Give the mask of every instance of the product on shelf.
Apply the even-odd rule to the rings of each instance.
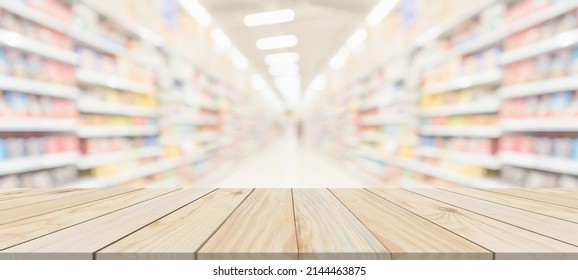
[[[51,59],[42,57],[38,55],[24,52],[16,49],[0,47],[0,74],[3,74],[19,78],[25,78],[40,81],[71,86],[75,84],[75,71],[74,66],[58,61]]]
[[[537,96],[533,96],[513,99],[503,101],[503,106],[501,112],[501,118],[525,118],[554,117],[559,118],[578,117],[578,91],[574,92],[567,91],[569,92],[562,92]]]
[[[549,54],[544,54],[534,58],[524,60],[505,66],[504,70],[503,85],[508,86],[540,81],[545,80],[565,77],[576,73],[576,64],[578,64],[578,48],[571,49],[565,49]]]
[[[427,118],[423,119],[423,124],[427,125],[440,126],[493,126],[498,125],[499,121],[498,116],[494,115],[483,114],[479,115],[458,116],[442,117],[437,117]]]
[[[552,173],[525,169],[516,167],[507,166],[503,168],[502,179],[518,187],[537,188],[578,188],[578,177],[567,175],[560,175]]]
[[[158,147],[158,137],[135,137],[133,138],[100,138],[82,139],[80,143],[80,150],[82,154],[87,155],[100,155],[109,153],[120,152],[127,152],[136,149],[144,148],[149,147]]]
[[[498,141],[494,139],[470,138],[455,138],[433,137],[422,137],[420,142],[422,147],[435,148],[450,151],[458,152],[463,152],[487,155],[495,155],[498,150]]]
[[[510,135],[500,138],[500,150],[502,151],[526,154],[531,154],[539,156],[560,158],[574,160],[578,163],[578,157],[576,157],[576,153],[578,150],[578,138],[574,138],[570,136],[562,137],[541,136],[521,135]]]
[[[76,152],[78,149],[78,139],[74,136],[55,136],[33,137],[27,137],[25,138],[16,136],[14,137],[0,138],[0,162],[3,160],[23,158],[40,156],[44,155],[59,154],[70,152]]]
[[[75,101],[67,99],[45,96],[40,96],[16,92],[5,91],[5,92],[0,91],[0,117],[23,118],[21,119],[32,118],[49,118],[72,119],[76,118],[78,114]]]
[[[54,169],[15,175],[0,176],[0,189],[3,188],[56,188],[61,187],[76,180],[77,176],[77,171],[75,166],[68,166]]]
[[[80,116],[80,124],[84,126],[140,126],[155,125],[155,118],[140,117],[118,116],[105,115],[91,114],[84,114]]]
[[[60,48],[67,50],[73,50],[74,45],[74,41],[68,34],[64,34],[50,29],[50,28],[35,23],[8,12],[0,10],[0,29],[11,31],[27,38],[36,40]],[[43,1],[35,1],[39,3]],[[43,11],[44,14],[47,11]]]

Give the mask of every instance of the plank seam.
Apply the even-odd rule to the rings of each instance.
[[[390,203],[416,216],[421,219],[438,227],[452,234],[470,242],[486,250],[492,254],[492,260],[496,260],[496,253],[488,248],[484,246],[461,235],[430,220],[396,203],[374,192],[369,189],[365,189],[365,190]],[[443,203],[451,205],[451,204],[443,202],[441,203]],[[402,188],[402,190],[406,191],[408,190],[406,190]],[[427,198],[430,199],[432,198]],[[471,212],[473,211],[468,211]]]
[[[520,198],[528,200],[541,202],[551,204],[551,205],[562,206],[575,209],[578,209],[578,207],[574,207],[560,204],[552,202],[536,199],[520,196],[514,194],[510,194],[497,192],[493,190],[487,189],[481,189],[480,187],[480,190],[489,192],[501,194],[518,198]]]
[[[138,189],[134,189],[126,192],[115,194],[97,199],[93,200],[86,201],[81,203],[73,204],[67,206],[63,208],[59,208],[51,211],[46,212],[20,219],[11,221],[10,222],[0,223],[0,225],[8,224],[10,223],[19,221],[47,214],[62,210],[67,209],[78,206],[83,204],[90,203],[113,197],[130,193],[137,191],[138,191]],[[16,208],[12,208],[10,209],[14,209]],[[42,203],[46,201],[41,202]]]
[[[450,192],[456,194],[458,194],[477,199],[492,203],[493,203],[505,206],[532,213],[538,214],[543,216],[552,218],[572,223],[574,223],[578,224],[578,222],[572,221],[542,213],[518,207],[519,206],[510,205],[500,202],[493,201],[488,198],[478,197],[476,197],[470,194],[464,194],[447,189],[442,190],[448,192]],[[562,207],[566,207],[567,206],[558,205],[547,203],[541,201],[529,200],[532,202],[536,202],[548,204],[554,206]],[[506,197],[508,197],[508,196],[504,194],[491,192],[492,193]],[[568,207],[566,208],[570,208],[572,207]]]
[[[32,205],[32,204],[50,202],[56,200],[60,200],[67,197],[71,197],[84,194],[91,193],[92,193],[98,190],[96,189],[92,190],[90,190],[76,194],[71,194],[68,196],[54,198],[50,198],[46,200],[44,200],[33,202],[28,203],[16,206],[0,209],[0,211],[3,211],[16,208]],[[56,192],[41,193],[36,195],[20,197],[11,199],[3,200],[0,201],[4,202],[8,202],[12,200],[24,198],[28,198],[40,195],[50,195],[61,194],[59,193],[55,191]],[[73,192],[76,190],[69,189],[71,190],[63,193]]]
[[[369,233],[386,249],[388,254],[389,254],[389,259],[392,260],[393,260],[393,254],[391,250],[376,236],[374,232],[369,229],[351,210],[352,209],[350,209],[330,190],[332,189],[327,189],[341,204],[344,208],[352,214]]]
[[[294,224],[295,236],[297,247],[297,259],[299,260],[301,256],[299,239],[298,234],[297,224],[296,217],[295,205],[294,194],[294,190],[295,189],[291,188],[291,196],[292,204],[293,220]]]
[[[162,216],[148,223],[143,226],[138,228],[123,236],[115,241],[108,244],[99,249],[95,250],[92,254],[92,259],[96,261],[96,254],[100,251],[109,246],[116,243],[121,240],[134,233],[142,229],[159,220],[164,218],[169,215],[187,206],[201,198],[217,190],[218,189],[213,189],[213,190],[189,202],[182,206],[177,208]],[[134,206],[133,204],[131,207]],[[177,189],[180,190],[182,189]],[[107,214],[108,215],[111,213]]]
[[[454,204],[433,198],[414,192],[409,189],[403,189],[419,195],[420,195],[424,197],[438,201],[443,203],[448,204],[461,209],[464,210],[475,213],[488,218],[519,228],[523,230],[537,234],[557,241],[565,243],[571,246],[578,247],[577,245],[568,242],[563,240],[534,231],[517,225],[515,225],[505,221],[499,220],[493,217],[480,213],[455,205]],[[514,207],[509,207],[512,208]]]
[[[44,234],[40,236],[33,238],[5,248],[0,248],[0,252],[3,251],[7,250],[14,247],[37,239],[42,238],[55,233],[81,224],[98,218],[103,216],[108,215],[121,210],[147,201],[172,192],[177,191],[175,190],[172,191],[155,197],[139,202],[130,205],[116,210],[105,214],[100,215],[96,217],[62,228],[52,232]],[[111,199],[117,196],[122,196],[132,194],[135,192],[127,192],[121,194],[101,199],[102,200],[106,200]],[[94,203],[100,200],[96,200],[96,201],[89,202],[86,204],[90,203]],[[49,213],[41,214],[44,215],[51,213],[50,211]],[[58,211],[63,210],[65,209],[59,209],[61,210],[56,210]],[[136,191],[140,190],[141,189],[136,189]],[[75,207],[80,205],[75,205],[77,206],[72,206]]]
[[[207,238],[198,248],[194,253],[195,260],[198,260],[198,253],[206,244],[221,228],[230,218],[238,209],[248,198],[255,190],[255,188],[252,188],[251,192],[238,204],[220,224],[214,231],[211,235],[207,237]]]

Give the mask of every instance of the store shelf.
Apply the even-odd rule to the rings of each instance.
[[[361,133],[361,139],[363,140],[376,142],[380,142],[386,139],[387,137],[388,136],[381,132],[365,132]]]
[[[154,126],[127,126],[112,125],[110,126],[82,126],[78,128],[77,133],[78,137],[83,138],[89,138],[112,137],[125,137],[146,136],[150,136],[158,134],[158,129]]]
[[[218,117],[208,117],[192,115],[190,116],[172,117],[171,120],[172,123],[182,125],[187,125],[206,126],[210,126],[219,125],[220,121]]]
[[[0,161],[0,176],[42,170],[55,168],[70,165],[74,165],[78,159],[79,154],[76,152],[67,152],[69,153],[50,154],[39,156],[5,160]]]
[[[63,49],[35,40],[26,37],[20,34],[6,30],[0,29],[0,45],[4,45],[8,47],[18,49],[22,51],[36,54],[41,56],[59,61],[65,63],[75,65],[77,62],[77,56],[75,52]]]
[[[11,76],[0,75],[0,89],[6,91],[13,91],[32,94],[56,97],[62,98],[73,99],[77,98],[80,92],[76,87],[56,84],[33,80],[13,77]]]
[[[454,126],[422,126],[420,133],[423,135],[434,136],[457,137],[468,137],[491,138],[496,138],[502,135],[502,129],[498,126],[476,126],[456,125]]]
[[[120,55],[125,53],[125,49],[121,46],[100,37],[96,35],[89,33],[89,31],[76,29],[71,32],[73,38],[80,44],[84,46],[95,50],[101,52],[108,54],[115,55]]]
[[[382,115],[378,115],[376,116],[369,116],[360,118],[359,123],[360,125],[371,126],[393,125],[398,124],[415,124],[414,119],[408,116],[392,116]]]
[[[428,95],[432,94],[448,92],[455,91],[477,86],[490,85],[496,85],[500,83],[504,73],[500,70],[494,70],[479,74],[457,78],[438,84],[425,87],[424,91],[424,95]]]
[[[509,36],[525,30],[539,24],[552,19],[576,9],[578,6],[578,0],[565,0],[563,1],[558,1],[559,3],[554,5],[547,9],[541,12],[536,13],[523,19],[518,22],[513,24],[505,30],[505,35]]]
[[[77,127],[78,122],[77,119],[67,119],[45,118],[0,118],[0,132],[61,132],[74,131]]]
[[[399,167],[429,176],[442,179],[463,186],[461,187],[480,188],[506,188],[515,187],[494,178],[488,178],[464,175],[429,164],[424,163],[414,160],[395,158],[391,158],[387,161]]]
[[[423,147],[418,149],[417,154],[421,156],[428,157],[436,158],[442,160],[449,160],[465,164],[483,167],[494,170],[499,170],[501,166],[501,161],[497,156],[491,155],[476,154],[472,153],[457,151],[428,147]]]
[[[578,75],[574,75],[567,77],[559,78],[541,81],[518,85],[502,87],[498,92],[499,96],[503,99],[507,99],[530,96],[553,93],[567,91],[573,91],[578,89]]]
[[[503,119],[501,122],[502,129],[505,131],[514,132],[578,132],[578,118],[557,118],[553,117],[551,118],[534,118],[512,119]]]
[[[158,115],[158,111],[156,109],[130,105],[107,103],[100,102],[98,101],[83,100],[78,102],[78,108],[79,112],[84,113],[92,114],[115,115],[134,116],[138,116],[153,117]]]
[[[532,169],[540,170],[550,172],[566,174],[578,176],[578,161],[574,160],[559,158],[526,154],[511,152],[500,152],[500,158],[503,163],[509,165]]]
[[[562,49],[574,46],[578,44],[578,29],[562,33],[554,37],[532,44],[505,52],[501,58],[501,64],[506,65],[514,63],[519,61],[537,56],[542,54],[549,53]]]
[[[409,94],[405,96],[393,96],[379,97],[365,101],[359,108],[360,111],[364,111],[369,110],[380,107],[386,107],[397,104],[402,103],[408,103],[417,101],[417,96]]]
[[[478,101],[470,103],[450,105],[447,105],[434,108],[427,109],[423,109],[422,116],[428,117],[443,116],[465,115],[480,114],[484,114],[495,113],[499,111],[501,106],[501,101],[496,99],[497,100],[490,100]]]
[[[72,183],[64,188],[105,188],[114,187],[118,185],[163,172],[177,168],[188,164],[192,164],[195,160],[188,158],[178,158],[180,159],[166,160],[142,166],[136,170],[122,174],[111,176],[91,178],[87,178],[77,182]]]
[[[76,74],[77,80],[79,83],[84,84],[94,85],[112,88],[125,91],[136,93],[147,94],[151,94],[151,95],[156,93],[156,88],[152,86],[131,81],[113,76],[98,73],[84,70],[78,70]]]
[[[39,24],[64,34],[67,34],[71,31],[68,25],[53,17],[45,13],[35,10],[34,10],[27,6],[16,1],[0,1],[0,8],[2,8],[9,12],[19,16],[28,20]]]
[[[85,170],[93,168],[104,165],[110,165],[125,161],[138,159],[143,158],[151,157],[160,156],[162,151],[159,147],[146,147],[130,151],[128,151],[104,154],[93,155],[82,157],[79,161],[77,165],[80,170]]]

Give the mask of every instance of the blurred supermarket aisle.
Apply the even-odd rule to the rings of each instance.
[[[345,169],[335,161],[313,149],[301,145],[296,136],[291,134],[282,137],[260,152],[231,167],[228,172],[228,176],[215,182],[214,186],[231,188],[238,187],[283,188],[303,188],[320,187],[345,188],[364,187],[363,183],[355,178],[349,176]]]

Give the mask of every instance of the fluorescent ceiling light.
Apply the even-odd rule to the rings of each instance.
[[[331,59],[330,63],[330,67],[334,70],[337,70],[343,68],[350,54],[350,52],[347,48],[343,48]]]
[[[225,50],[230,48],[232,44],[231,40],[228,37],[223,31],[222,29],[215,29],[211,32],[211,36],[216,43],[218,47]]]
[[[232,60],[234,66],[239,69],[243,70],[247,68],[249,64],[248,60],[240,53],[238,49],[234,48],[230,48],[228,52],[229,55]]]
[[[300,76],[287,76],[283,77],[279,77],[274,79],[275,83],[275,86],[281,91],[300,89],[301,89],[301,83]]]
[[[277,65],[269,67],[269,73],[273,76],[291,76],[298,75],[299,73],[299,66],[296,64],[288,64],[284,65]]]
[[[295,12],[290,9],[280,10],[260,13],[250,14],[244,17],[244,21],[245,25],[251,27],[267,25],[274,24],[284,23],[293,21],[295,18]]]
[[[287,64],[294,64],[299,62],[299,54],[294,52],[285,52],[287,53],[283,53],[271,54],[267,55],[264,60],[266,64],[272,66],[272,65]]]
[[[252,74],[251,80],[253,88],[257,91],[263,91],[268,89],[269,87],[268,83],[266,81],[262,76],[258,74],[254,74],[253,76]]]
[[[359,48],[363,43],[367,36],[367,31],[366,33],[365,29],[359,28],[360,29],[356,29],[347,42],[347,47],[353,50]]]
[[[205,9],[198,1],[199,0],[180,0],[179,2],[190,15],[192,17],[201,25],[204,26],[208,26],[211,22],[212,19],[210,15]]]
[[[367,17],[366,20],[369,26],[375,26],[381,23],[391,12],[396,6],[399,2],[399,0],[381,0],[374,8]]]
[[[261,50],[277,49],[282,48],[288,48],[296,46],[298,41],[297,37],[293,35],[287,35],[285,36],[278,36],[259,39],[256,43],[257,48]]]

